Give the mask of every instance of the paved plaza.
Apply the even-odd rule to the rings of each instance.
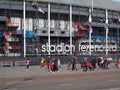
[[[73,90],[73,89],[76,90],[120,90],[120,83],[119,85],[120,79],[120,69],[116,69],[118,68],[114,67],[114,63],[109,69],[100,69],[98,68],[93,71],[91,71],[83,72],[80,67],[80,64],[77,65],[78,71],[66,70],[65,65],[62,65],[61,71],[60,69],[59,72],[51,73],[53,72],[48,72],[47,68],[45,67],[40,68],[40,66],[30,66],[30,70],[28,71],[27,71],[25,66],[11,67],[0,67],[0,90],[37,90]]]
[[[99,74],[103,75],[112,74],[110,73],[115,74],[120,74],[120,69],[117,69],[114,65],[113,63],[109,69],[99,69],[98,67],[93,71],[91,71],[83,72],[80,67],[80,64],[77,64],[77,69],[78,69],[77,71],[67,70],[66,69],[65,65],[62,65],[61,70],[60,68],[59,72],[57,72],[53,73],[48,71],[47,67],[41,67],[41,69],[39,65],[35,66],[30,66],[30,70],[27,71],[25,66],[11,67],[0,67],[0,82],[8,81],[11,80],[9,81],[19,80],[23,80],[27,78],[40,79],[41,79],[58,78],[56,77],[61,78],[70,78],[82,76],[93,75],[93,74],[96,75],[101,75]]]

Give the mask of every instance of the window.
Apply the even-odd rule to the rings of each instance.
[[[68,5],[58,4],[51,4],[51,8],[58,9],[60,9],[69,10],[69,6]]]
[[[61,31],[61,34],[65,34],[65,31]]]
[[[46,31],[42,31],[42,33],[46,33]]]
[[[73,11],[76,11],[87,12],[89,11],[89,8],[85,7],[73,6],[72,10],[73,8]]]
[[[54,31],[50,31],[50,34],[54,34]]]

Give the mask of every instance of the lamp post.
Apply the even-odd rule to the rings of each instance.
[[[50,47],[50,3],[48,3],[48,44]],[[50,53],[51,55],[50,50],[48,53],[48,54],[50,58]]]
[[[92,0],[92,13],[93,11],[94,1]]]
[[[26,57],[26,4],[25,0],[23,0],[23,13],[24,25],[24,57]]]
[[[72,5],[70,5],[70,55],[72,55]]]
[[[105,27],[106,33],[106,50],[105,48],[106,55],[106,59],[108,56],[108,33],[109,31],[108,26]],[[108,10],[106,8],[106,21],[105,21],[107,26],[108,23]]]
[[[91,57],[91,38],[92,40],[91,36],[92,32],[92,27],[90,25],[89,30],[89,54]],[[92,17],[93,9],[93,0],[91,2],[91,8],[89,8],[89,23],[93,22],[92,21]]]
[[[109,31],[108,27],[106,27],[106,59],[108,56],[108,35]]]
[[[92,40],[91,35],[93,31],[91,25],[89,28],[89,54],[91,57],[91,38]]]

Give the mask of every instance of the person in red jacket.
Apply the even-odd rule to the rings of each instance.
[[[94,69],[92,61],[89,61],[87,65],[88,65],[89,71],[93,70],[94,72]]]
[[[120,59],[119,57],[118,68],[120,68]]]
[[[120,68],[120,58],[115,61],[115,66],[118,68]]]
[[[115,67],[119,68],[118,67],[118,58],[115,62]]]
[[[66,70],[69,70],[70,68],[70,61],[67,61],[66,64]]]
[[[48,65],[50,73],[51,72],[53,71],[53,61],[51,60]]]
[[[85,71],[86,73],[87,69],[87,63],[84,59],[81,64],[82,70],[83,71]]]

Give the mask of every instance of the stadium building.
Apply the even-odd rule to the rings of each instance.
[[[120,53],[120,2],[118,2],[114,0],[1,0],[0,3],[0,53],[0,57],[34,57],[43,55],[68,56],[70,55],[79,57],[90,56],[98,56],[102,55],[115,58],[119,57]]]

